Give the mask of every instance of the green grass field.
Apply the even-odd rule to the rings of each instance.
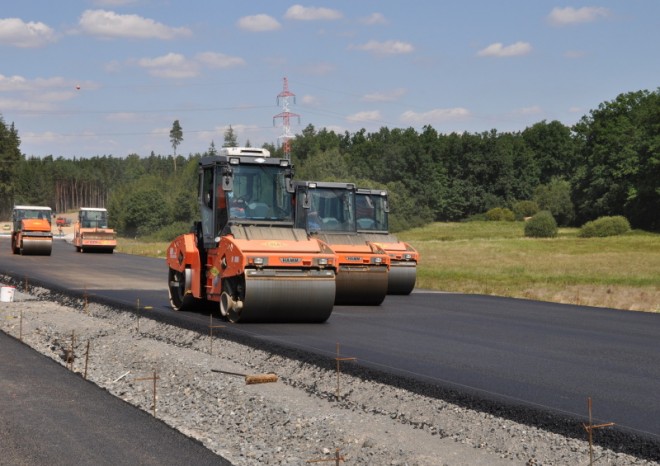
[[[524,224],[520,222],[466,222],[462,223],[438,223],[399,233],[399,238],[412,244],[421,253],[417,287],[443,291],[504,296],[632,310],[660,312],[660,235],[636,231],[620,236],[604,238],[577,238],[578,229],[560,229],[558,237],[551,239],[524,238]],[[168,243],[148,243],[120,238],[117,251],[164,258]]]
[[[520,222],[468,222],[464,223],[436,223],[399,234],[399,239],[410,242],[421,254],[417,287],[446,291],[516,297],[624,309],[660,312],[660,235],[634,231],[626,235],[604,238],[577,238],[578,229],[560,229],[558,237],[551,239],[534,239],[524,237],[524,224]]]

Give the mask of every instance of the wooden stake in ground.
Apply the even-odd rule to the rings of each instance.
[[[336,348],[336,352],[337,356],[336,359],[337,383],[336,396],[337,400],[339,400],[340,392],[340,361],[353,361],[357,359],[358,358],[352,357],[347,357],[343,358],[339,357],[340,352],[339,351],[339,344],[337,341]]]
[[[152,377],[140,378],[135,379],[135,381],[153,380],[153,403],[152,408],[153,412],[153,416],[156,417],[156,402],[157,398],[156,389],[156,382],[159,378],[155,369]]]
[[[74,355],[75,337],[75,331],[72,331],[71,342],[71,344],[70,349],[66,355],[66,359],[67,367],[69,370],[73,370]]]
[[[141,307],[140,306],[140,301],[138,297],[137,302],[137,308],[136,312],[137,316],[137,332],[139,335],[140,331],[140,311]],[[147,310],[151,310],[152,308],[152,306],[145,306],[141,309]]]
[[[336,449],[335,456],[334,458],[321,459],[309,460],[305,462],[308,463],[312,463],[327,462],[334,461],[336,466],[339,466],[340,461],[345,463],[345,461],[344,457],[339,455],[339,449]]]
[[[589,424],[582,424],[588,434],[589,446],[590,466],[593,466],[593,430],[596,429],[613,426],[614,424],[613,422],[596,425],[593,424],[592,419],[592,401],[591,397],[588,397],[588,410]]]
[[[216,328],[223,328],[226,326],[222,325],[213,325],[213,315],[211,314],[208,316],[210,317],[209,326],[209,336],[210,340],[209,355],[212,355],[213,347],[213,329]]]
[[[86,350],[85,357],[84,376],[83,377],[86,381],[87,377],[87,372],[89,356],[90,342],[88,339]]]

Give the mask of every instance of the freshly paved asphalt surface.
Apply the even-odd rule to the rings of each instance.
[[[415,291],[411,296],[388,296],[381,306],[337,306],[326,324],[252,324],[230,325],[227,331],[249,334],[260,339],[332,357],[339,342],[342,356],[357,357],[358,364],[427,381],[442,387],[455,388],[489,398],[543,409],[583,419],[587,413],[587,397],[593,398],[594,418],[660,441],[660,315],[492,297]],[[80,254],[70,245],[57,240],[51,257],[12,256],[7,238],[0,240],[0,272],[17,278],[26,277],[134,306],[139,298],[141,306],[152,306],[152,312],[173,319],[208,322],[208,314],[172,313],[167,298],[167,271],[164,259],[152,259],[119,254]]]
[[[124,465],[231,465],[229,462],[148,414],[124,402],[4,333],[0,332],[0,433],[0,465]]]

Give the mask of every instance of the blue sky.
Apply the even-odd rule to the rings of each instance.
[[[221,147],[225,130],[231,124],[241,144],[278,143],[285,131],[277,100],[286,76],[290,92],[289,111],[301,117],[290,119],[292,135],[309,125],[339,132],[378,131],[382,126],[419,129],[428,124],[440,132],[521,131],[536,122],[558,120],[569,126],[600,104],[626,92],[660,87],[660,0],[561,2],[538,0],[419,0],[407,1],[345,0],[312,2],[191,0],[27,0],[2,3],[0,18],[0,112],[6,124],[14,123],[21,138],[21,151],[28,156],[82,157],[172,154],[169,132],[175,119],[181,123],[184,139],[176,152],[184,155],[206,151],[212,142]]]

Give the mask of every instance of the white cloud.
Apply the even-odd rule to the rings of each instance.
[[[0,107],[5,111],[10,111],[30,113],[50,112],[55,109],[49,101],[41,101],[37,99],[12,99],[0,98]]]
[[[359,112],[352,115],[347,116],[346,119],[353,122],[377,121],[382,120],[382,117],[379,111],[362,111],[364,112]]]
[[[246,64],[245,60],[239,57],[235,57],[215,52],[203,52],[196,55],[195,59],[208,67],[217,69],[220,68],[224,69],[229,68],[233,68],[238,66],[242,66]]]
[[[388,21],[383,14],[375,12],[368,16],[361,19],[361,23],[368,25],[386,24],[390,23]]]
[[[320,7],[307,7],[297,4],[290,7],[285,14],[285,19],[298,20],[336,20],[342,18],[342,13],[336,10]]]
[[[28,80],[24,77],[15,75],[10,77],[0,74],[0,91],[11,91],[26,90],[30,88]]]
[[[470,116],[470,112],[466,109],[461,107],[455,107],[457,108],[435,109],[425,112],[406,111],[400,116],[400,120],[405,123],[412,124],[429,124],[452,121],[457,121],[462,120]]]
[[[365,44],[352,46],[350,48],[364,51],[380,55],[408,54],[414,51],[414,47],[409,43],[393,40],[382,42],[371,40]]]
[[[581,58],[585,56],[587,54],[583,51],[573,50],[569,50],[564,53],[565,57],[573,59]]]
[[[91,81],[79,82],[74,82],[70,80],[59,77],[28,79],[22,76],[15,75],[13,76],[5,76],[0,74],[0,92],[21,92],[32,93],[39,92],[44,97],[44,91],[51,92],[75,94],[73,91],[78,83],[88,89],[97,89],[99,85]]]
[[[320,63],[307,65],[303,68],[303,72],[309,75],[324,76],[329,74],[336,69],[336,65],[326,62],[322,62]]]
[[[554,8],[548,16],[547,19],[550,24],[557,26],[561,26],[595,21],[601,18],[609,17],[611,13],[609,9],[602,7],[584,7],[577,9],[570,7],[564,8]]]
[[[141,121],[144,119],[144,115],[139,113],[125,112],[118,112],[109,114],[104,118],[108,121],[117,122],[132,122]]]
[[[487,56],[502,57],[506,57],[526,55],[532,51],[532,47],[529,43],[520,41],[508,46],[505,46],[501,43],[494,43],[483,49],[476,54],[483,57]]]
[[[256,15],[243,17],[238,20],[237,24],[240,29],[252,32],[261,32],[277,30],[281,28],[281,24],[274,18],[265,14],[260,14]]]
[[[543,112],[540,106],[529,106],[531,107],[526,107],[520,108],[515,110],[514,113],[520,115],[538,115],[542,113],[544,113]]]
[[[316,96],[308,95],[304,95],[303,97],[302,95],[301,103],[305,105],[316,106],[320,104],[319,100]]]
[[[93,3],[94,5],[102,7],[112,7],[123,6],[138,2],[136,1],[138,0],[94,0]]]
[[[0,44],[2,44],[24,48],[28,48],[39,47],[55,40],[55,34],[52,28],[41,22],[25,22],[18,18],[8,18],[6,19],[0,19]]]
[[[157,77],[172,78],[185,78],[194,77],[199,74],[198,65],[181,54],[170,53],[166,55],[154,58],[143,58],[138,60],[137,64],[141,67],[148,69],[150,74]]]
[[[386,102],[398,100],[398,99],[406,94],[407,90],[403,88],[399,88],[388,91],[389,92],[365,94],[360,100],[367,102]]]
[[[190,36],[192,32],[186,27],[175,28],[169,27],[153,20],[136,15],[123,15],[104,10],[86,10],[82,15],[78,23],[84,32],[91,35],[109,38],[172,39],[177,37]]]
[[[142,58],[135,61],[137,65],[147,70],[153,76],[165,78],[188,78],[195,77],[201,74],[202,68],[219,69],[227,69],[245,65],[246,63],[244,59],[214,52],[204,52],[196,54],[194,58],[188,58],[181,54],[175,53],[169,53],[165,55],[153,58]]]
[[[57,133],[50,131],[40,133],[32,132],[25,132],[21,134],[21,138],[22,142],[28,142],[32,144],[52,145],[54,143],[61,143],[68,142],[74,139],[74,136],[68,136]]]

